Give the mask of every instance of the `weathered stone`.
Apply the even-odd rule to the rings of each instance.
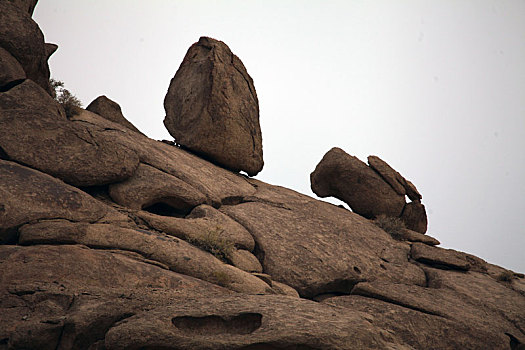
[[[0,276],[0,325],[0,339],[11,349],[42,349],[48,346],[64,349],[86,349],[104,337],[106,332],[117,322],[132,315],[156,306],[167,305],[173,302],[179,303],[189,298],[207,298],[231,294],[227,289],[187,276],[182,275],[136,259],[123,255],[118,251],[94,250],[81,246],[42,246],[27,247],[2,245],[0,249],[0,265],[2,269]]]
[[[404,209],[400,217],[405,224],[405,226],[409,229],[423,234],[426,233],[428,224],[426,212],[424,205],[416,201],[406,204]]]
[[[325,197],[332,196],[345,202],[351,207],[352,211],[368,218],[373,218],[381,214],[388,216],[399,217],[405,204],[404,196],[397,193],[373,170],[360,160],[348,154],[339,148],[333,148],[326,153],[314,171],[310,176],[312,191],[320,197]]]
[[[117,226],[105,224],[79,224],[60,221],[53,221],[26,225],[20,228],[20,244],[81,244],[98,248],[110,248],[137,252],[144,256],[168,266],[171,270],[217,284],[238,292],[253,294],[274,293],[268,285],[257,278],[246,272],[222,262],[209,253],[203,251],[184,241],[174,237],[143,230],[123,228]]]
[[[191,46],[171,83],[164,101],[166,113],[164,124],[177,143],[198,154],[218,164],[234,171],[246,171],[251,177],[261,171],[263,166],[262,139],[259,121],[259,105],[253,82],[239,58],[232,53],[225,43],[209,38],[201,37],[198,42]]]
[[[159,203],[163,203],[173,208],[178,212],[186,214],[195,207],[206,202],[206,197],[200,192],[181,180],[172,175],[145,164],[140,164],[132,177],[122,182],[109,185],[109,193],[112,199],[119,204],[134,209],[143,209]]]
[[[405,240],[413,242],[419,242],[432,246],[439,245],[440,243],[438,240],[430,236],[414,231],[407,229],[403,229],[402,232],[402,238]]]
[[[122,113],[121,107],[115,102],[103,95],[98,97],[89,104],[85,109],[99,115],[115,123],[117,123],[133,131],[140,133],[140,131],[130,122],[126,119]]]
[[[254,181],[257,185],[257,194],[252,195],[249,202],[228,206],[223,206],[219,209],[236,220],[250,232],[257,242],[256,255],[261,262],[264,271],[271,276],[273,280],[285,283],[298,291],[301,296],[310,298],[316,295],[329,292],[346,293],[359,281],[380,278],[388,280],[404,281],[404,283],[425,285],[425,275],[421,269],[408,261],[408,247],[404,261],[386,262],[381,257],[385,250],[397,249],[399,244],[408,244],[395,241],[384,231],[360,216],[328,203],[318,201],[290,190]],[[286,206],[281,202],[287,197]]]
[[[110,329],[105,338],[105,345],[109,350],[150,348],[173,349],[194,349],[198,350],[218,348],[227,349],[306,349],[310,350],[331,349],[394,349],[388,341],[363,313],[344,313],[341,308],[336,308],[296,298],[279,296],[231,296],[208,299],[203,298],[188,300],[184,303],[174,304],[165,308],[160,307],[134,316]]]
[[[20,82],[26,78],[25,72],[21,66],[15,58],[8,52],[1,47],[0,48],[0,92],[6,91],[11,88],[15,84]]]
[[[254,193],[255,189],[247,181],[244,177],[219,167],[177,147],[172,146],[159,141],[152,140],[142,135],[130,132],[122,126],[107,120],[93,113],[86,111],[70,119],[81,125],[88,124],[98,134],[103,134],[121,144],[128,149],[136,152],[142,162],[177,177],[202,193],[207,197],[207,201],[218,207],[223,201],[227,203],[231,199],[241,199]]]
[[[422,198],[421,194],[418,192],[416,187],[409,181],[404,178],[400,173],[396,171],[387,163],[378,157],[376,156],[368,156],[368,162],[369,166],[377,172],[387,183],[391,185],[396,192],[401,195],[407,195],[410,200],[421,200]]]
[[[35,7],[38,1],[39,0],[9,0],[7,1],[16,6],[31,16],[32,16]]]
[[[155,229],[188,241],[202,241],[210,233],[218,235],[233,243],[236,247],[250,251],[254,249],[255,243],[253,238],[250,234],[244,227],[216,209],[207,205],[201,205],[192,210],[192,212],[184,218],[180,218],[156,215],[145,211],[137,212],[136,215],[146,222],[148,226]]]
[[[261,265],[257,258],[250,252],[246,250],[240,249],[238,250],[234,250],[230,258],[232,265],[244,271],[262,273],[263,270]]]
[[[416,242],[412,244],[411,253],[412,258],[420,262],[433,266],[443,268],[463,270],[466,271],[470,269],[471,265],[467,259],[466,254],[455,250],[429,246],[425,244]]]
[[[48,57],[45,46],[43,35],[38,26],[30,17],[31,8],[31,4],[26,5],[21,1],[16,1],[14,4],[9,1],[0,1],[0,46],[10,53],[21,65],[24,70],[27,77],[35,82],[43,88],[46,92],[50,93],[51,89],[49,82],[50,71],[47,61]]]
[[[118,140],[93,128],[89,124],[72,122],[67,120],[62,109],[53,99],[31,80],[27,80],[8,91],[0,94],[0,147],[4,152],[7,158],[27,165],[59,178],[68,183],[78,186],[87,186],[102,185],[123,180],[131,176],[138,165],[139,161],[136,152],[120,144]],[[91,113],[85,110],[81,113]]]
[[[108,208],[85,193],[48,175],[12,162],[0,160],[0,243],[10,242],[16,238],[16,229],[21,225],[34,220],[58,218],[74,221],[82,221],[93,222],[99,220],[108,212]]]

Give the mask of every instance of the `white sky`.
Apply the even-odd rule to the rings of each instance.
[[[163,100],[169,85],[187,50],[201,35],[223,40],[243,62],[254,81],[259,99],[265,168],[256,178],[312,195],[308,176],[328,150],[335,145],[364,161],[371,154],[379,156],[416,185],[422,194],[429,218],[429,234],[439,239],[445,248],[453,248],[475,254],[490,262],[525,273],[525,1],[485,0],[326,1],[254,0],[223,1],[181,0],[98,0],[82,1],[40,0],[33,16],[44,33],[46,41],[58,44],[60,49],[50,58],[51,76],[60,80],[87,105],[99,95],[106,95],[120,104],[125,116],[144,133],[155,139],[172,139],[163,126]]]

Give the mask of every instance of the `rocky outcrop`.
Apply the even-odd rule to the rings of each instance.
[[[351,208],[355,212],[367,218],[373,218],[382,214],[389,216],[396,217],[400,216],[405,204],[404,195],[398,193],[373,170],[360,160],[348,154],[339,148],[333,148],[327,152],[314,171],[310,176],[312,191],[320,197],[327,197],[332,196],[346,202]]]
[[[28,76],[0,92],[0,349],[9,349],[339,349],[508,349],[525,341],[525,276],[491,264],[470,254],[435,247],[438,240],[405,228],[394,237],[361,215],[296,192],[247,177],[218,166],[182,148],[154,140],[85,109],[69,119],[45,91]],[[375,170],[354,159],[339,161],[344,152],[335,150],[339,155],[323,171],[345,180],[352,177],[342,170],[357,168],[364,182],[381,185],[393,198],[402,197],[401,208],[389,204],[397,217],[418,218],[419,202],[416,189],[380,161]],[[338,188],[327,181],[319,181],[319,189],[328,192]],[[414,200],[405,206],[405,194]]]
[[[31,79],[43,88],[46,92],[51,93],[51,88],[49,84],[49,78],[50,74],[47,61],[49,56],[45,44],[43,35],[38,26],[31,18],[32,11],[36,2],[24,1],[0,1],[0,46],[11,54],[20,64],[25,72],[27,78]]]
[[[89,111],[97,114],[115,123],[117,123],[135,132],[140,133],[140,131],[130,122],[126,119],[122,113],[121,107],[115,102],[103,95],[98,97],[89,104],[85,109]]]
[[[253,82],[240,59],[231,52],[227,45],[220,41],[205,37],[201,37],[198,42],[191,46],[171,83],[164,102],[166,113],[164,124],[177,143],[194,152],[222,166],[235,171],[244,171],[252,176],[260,172],[263,166],[262,139],[259,121],[259,105]]]
[[[26,78],[25,72],[16,59],[7,51],[0,47],[0,91],[6,91],[18,83],[22,81]]]
[[[51,98],[43,89],[29,79],[0,95],[0,146],[3,150],[7,158],[30,166],[59,178],[68,183],[79,186],[89,186],[102,185],[126,179],[133,174],[138,165],[139,161],[137,154],[114,139],[96,131],[88,125],[80,123],[73,123],[65,118],[65,114],[58,103]]]
[[[357,158],[350,155],[339,148],[332,148],[322,159],[310,176],[312,191],[320,197],[327,197],[332,196],[346,202],[354,212],[368,218],[373,218],[383,215],[387,217],[399,217],[408,229],[424,234],[427,229],[427,218],[425,208],[421,201],[422,196],[414,185],[377,156],[368,156],[369,167]],[[405,204],[405,196],[413,201]]]

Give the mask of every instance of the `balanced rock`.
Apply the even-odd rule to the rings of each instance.
[[[400,216],[405,204],[405,196],[398,193],[373,170],[357,158],[348,154],[339,148],[332,148],[323,158],[310,176],[311,182],[311,187],[314,193],[321,197],[333,196],[347,203],[353,211],[367,218],[372,218],[382,214],[389,216],[396,217]]]
[[[406,227],[411,230],[424,234],[427,230],[427,226],[428,222],[426,213],[425,206],[418,201],[407,203],[400,218],[404,222]]]
[[[220,41],[205,37],[201,37],[198,42],[191,46],[176,74],[171,81],[164,103],[166,114],[164,124],[177,143],[197,154],[233,171],[244,171],[252,176],[261,171],[263,166],[262,137],[259,122],[259,105],[253,81],[240,59],[232,53],[227,45]]]
[[[122,113],[121,107],[115,102],[103,95],[98,97],[89,104],[85,109],[99,115],[111,121],[119,124],[133,131],[140,133],[140,131],[130,122],[126,119]]]

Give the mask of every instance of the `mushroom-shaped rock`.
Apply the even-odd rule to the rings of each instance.
[[[99,115],[111,121],[119,124],[133,131],[140,133],[140,131],[130,122],[126,119],[122,113],[121,107],[115,102],[103,95],[98,97],[89,104],[85,109]]]
[[[133,209],[143,209],[162,202],[175,210],[185,215],[196,206],[206,202],[206,197],[200,192],[185,182],[172,175],[166,173],[151,166],[141,163],[132,177],[123,182],[112,184],[109,187],[109,193],[112,199],[117,203]]]
[[[323,156],[323,158],[310,176],[311,182],[311,187],[314,193],[321,197],[333,196],[347,203],[353,211],[367,218],[372,218],[382,214],[389,216],[396,217],[400,216],[405,204],[404,195],[399,194],[373,170],[357,158],[348,154],[339,148],[333,148]]]
[[[9,1],[0,1],[0,46],[6,50],[20,63],[28,78],[34,81],[49,93],[51,92],[51,88],[49,84],[49,79],[50,73],[47,61],[49,52],[46,48],[43,35],[39,27],[30,16],[30,12],[32,12],[32,4],[24,5],[22,1],[16,1],[14,4]]]
[[[233,171],[244,171],[252,176],[260,172],[263,166],[262,139],[259,121],[259,105],[253,82],[240,59],[232,53],[227,45],[220,41],[205,37],[201,37],[198,42],[191,46],[176,74],[171,81],[164,103],[166,114],[164,124],[177,143],[197,154]]]

